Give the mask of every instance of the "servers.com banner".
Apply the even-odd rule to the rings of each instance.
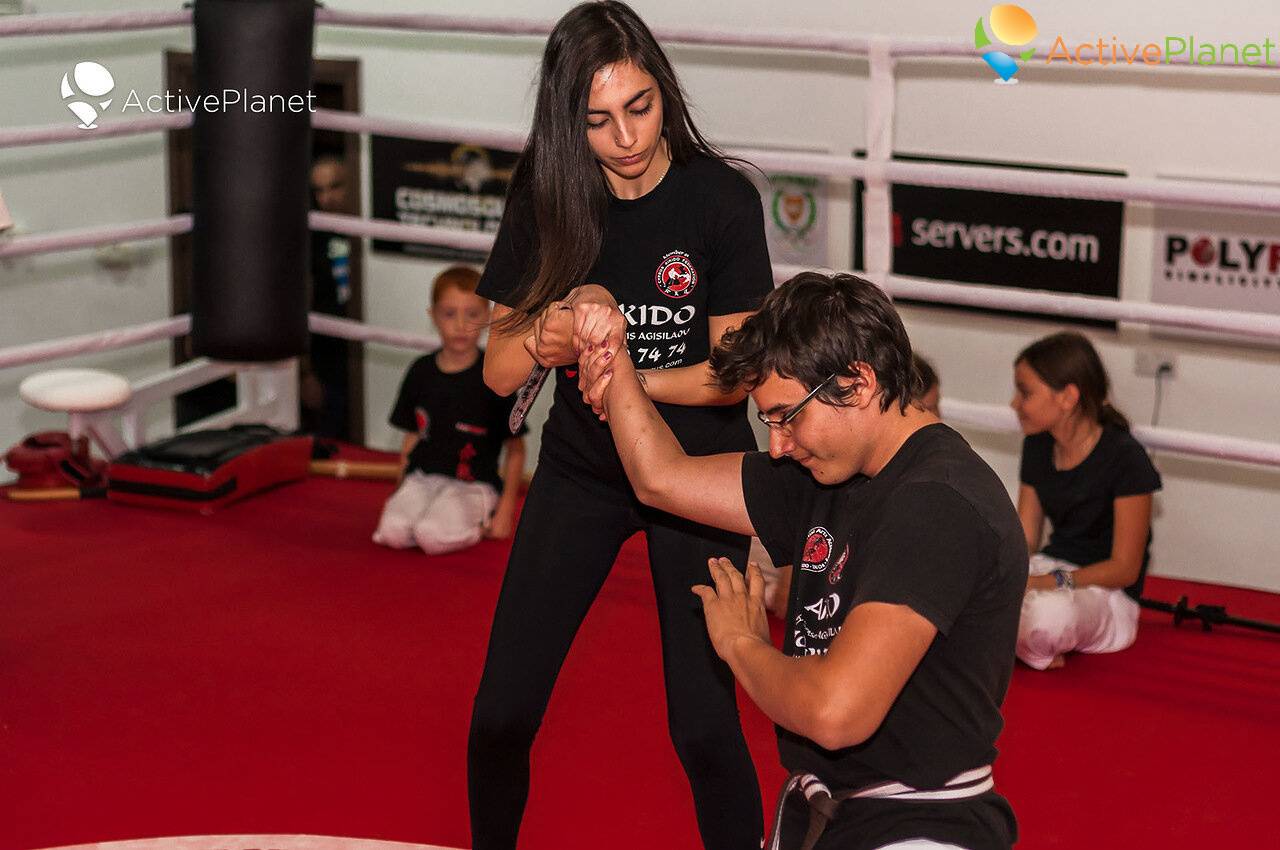
[[[503,213],[507,188],[517,157],[516,153],[456,143],[423,141],[374,135],[371,140],[373,217],[406,223],[496,234]],[[486,254],[445,247],[374,239],[373,250],[436,258],[483,262]]]
[[[1124,207],[1123,203],[896,184],[892,186],[893,273],[909,276],[1024,289],[1112,297],[1118,297]],[[855,182],[855,265],[862,269],[862,182]],[[1020,168],[1026,165],[899,156],[898,160]]]

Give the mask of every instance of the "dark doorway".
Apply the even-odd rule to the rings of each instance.
[[[320,356],[312,372],[325,371],[320,380],[339,381],[340,403],[335,405],[332,390],[326,427],[335,436],[363,445],[364,439],[364,405],[363,344],[337,342],[312,336],[312,350]],[[343,261],[312,272],[318,286],[334,285],[341,292],[335,302],[329,291],[313,293],[313,307],[363,322],[363,239],[345,238],[345,247],[329,244],[331,234],[313,234],[313,265],[317,256]],[[315,59],[312,89],[318,107],[349,112],[360,112],[359,59]],[[317,129],[313,134],[312,159],[327,155],[342,161],[346,182],[345,201],[332,211],[361,215],[362,179],[361,144],[357,135]],[[192,201],[192,159],[191,130],[185,129],[168,132],[169,214],[190,213]],[[179,427],[236,405],[235,381],[227,378],[182,394],[175,399],[175,425]],[[191,310],[191,241],[189,233],[170,238],[171,264],[171,313],[178,316]],[[191,52],[165,51],[165,86],[168,91],[194,91],[193,61]],[[189,337],[174,339],[172,359],[175,366],[191,359]],[[303,426],[320,424],[313,411],[300,410],[300,422]],[[335,273],[346,278],[335,282]]]

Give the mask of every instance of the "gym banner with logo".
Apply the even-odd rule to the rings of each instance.
[[[1276,314],[1280,314],[1280,217],[1199,210],[1161,209],[1156,211],[1151,300],[1160,303],[1197,307]]]
[[[767,179],[754,172],[748,172],[760,193],[764,207],[767,241],[771,260],[775,263],[817,268],[829,266],[827,192],[823,177],[789,174],[768,174]]]
[[[505,195],[518,154],[466,144],[426,141],[375,135],[371,137],[372,181],[372,214],[374,218],[394,220],[405,223],[492,233],[498,230],[505,204]],[[441,259],[484,262],[485,253],[445,247],[374,239],[372,248],[377,251]]]
[[[973,190],[894,184],[891,188],[892,201],[893,273],[907,276],[1024,289],[1110,297],[1118,297],[1124,209],[1124,203]],[[895,160],[1045,170],[1123,176],[1123,172],[1060,168],[1016,163],[895,155]],[[854,181],[854,268],[863,269],[862,222],[862,181]],[[1053,320],[1095,324],[1099,322],[1054,316]]]

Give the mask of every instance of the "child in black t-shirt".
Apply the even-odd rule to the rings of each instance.
[[[513,532],[517,493],[526,455],[522,435],[510,436],[507,423],[513,401],[494,394],[483,381],[483,353],[477,342],[489,319],[490,303],[475,293],[480,274],[467,267],[453,267],[441,273],[433,283],[431,317],[441,337],[442,348],[413,362],[402,383],[389,423],[406,432],[401,448],[402,482],[384,507],[373,541],[396,549],[417,546],[430,555],[453,551],[478,543],[482,536],[503,539]],[[507,450],[501,478],[498,472],[499,455],[505,444]]]
[[[1130,435],[1128,421],[1107,400],[1109,379],[1096,351],[1083,335],[1064,331],[1039,340],[1022,351],[1015,361],[1015,394],[1011,402],[1026,436],[1022,448],[1018,510],[1032,558],[1017,643],[1017,656],[1036,670],[1061,667],[1066,652],[1111,652],[1129,647],[1136,638],[1139,597],[1150,554],[1152,494],[1161,488],[1161,479],[1142,445]],[[1041,547],[1045,517],[1053,525],[1048,545]]]

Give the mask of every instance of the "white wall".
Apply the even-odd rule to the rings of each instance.
[[[1280,71],[1024,69],[1019,87],[994,87],[970,60],[900,65],[895,149],[904,152],[1122,169],[1137,177],[1173,174],[1277,182],[1280,172],[1271,150],[1280,122],[1273,100],[1280,91]],[[670,49],[706,133],[724,143],[816,149],[842,153],[861,146],[866,65],[859,60],[680,47]],[[320,28],[316,55],[361,59],[364,109],[371,114],[524,129],[529,119],[533,78],[541,45],[538,39],[406,34]],[[1166,487],[1158,502],[1154,573],[1280,590],[1280,564],[1268,530],[1280,504],[1280,472],[1158,455]],[[1091,332],[1113,376],[1118,404],[1137,422],[1149,421],[1154,384],[1134,374],[1134,351],[1154,345],[1177,354],[1177,376],[1166,385],[1162,426],[1280,441],[1280,395],[1270,390],[1280,375],[1280,350],[1153,337],[1145,328],[1125,328],[1119,333]],[[0,185],[16,218],[32,232],[160,216],[164,209],[163,139],[159,137],[0,152]],[[94,267],[87,252],[0,265],[0,346],[131,323],[167,314],[167,257],[162,243],[153,243],[151,259],[121,281]],[[817,2],[635,0],[651,26],[807,29],[966,39],[989,4],[933,1],[897,3]],[[56,123],[66,117],[55,91],[60,74],[77,58],[98,58],[129,75],[129,86],[159,88],[163,46],[189,47],[189,34],[176,30],[149,34],[7,41],[0,53],[0,114],[5,125]],[[1046,37],[1061,33],[1082,40],[1116,35],[1129,42],[1190,33],[1202,39],[1253,41],[1277,33],[1280,16],[1242,0],[1214,4],[1085,1],[1029,6]],[[914,341],[938,366],[947,396],[1003,404],[1010,392],[1010,358],[1025,344],[1054,326],[912,307],[903,311]],[[424,331],[428,283],[441,264],[368,252],[366,311],[371,323]],[[370,345],[365,369],[369,443],[390,448],[398,442],[384,419],[410,354]],[[1152,212],[1142,205],[1128,205],[1122,295],[1140,301],[1150,296]],[[50,422],[23,408],[14,393],[24,369],[0,373],[0,445]],[[562,0],[471,0],[468,14],[554,18],[570,6]],[[969,437],[1012,488],[1016,478],[1018,439],[969,431]],[[832,266],[848,266],[849,191],[843,184],[830,187]],[[76,362],[99,362],[133,377],[165,366],[168,349],[156,346]],[[458,12],[459,4],[333,1],[330,7],[351,10]],[[41,11],[106,11],[117,4],[86,0],[39,4]],[[1250,232],[1280,232],[1275,220],[1255,216]],[[128,8],[175,8],[178,4],[129,0]]]

